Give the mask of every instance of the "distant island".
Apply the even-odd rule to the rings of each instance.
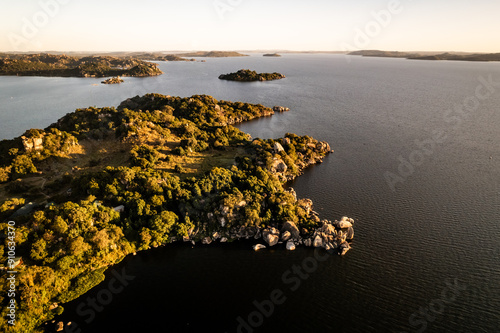
[[[269,57],[281,57],[281,55],[277,53],[267,53],[269,54],[265,54],[262,56]]]
[[[45,129],[31,129],[15,139],[0,141],[0,220],[15,222],[16,238],[16,256],[22,257],[11,263],[17,272],[16,296],[26,301],[16,311],[16,331],[39,332],[44,322],[54,319],[64,311],[63,304],[75,299],[103,281],[107,269],[130,254],[178,241],[200,245],[229,242],[240,239],[253,239],[255,251],[267,247],[280,247],[292,250],[301,245],[322,248],[343,255],[350,249],[349,241],[354,237],[353,220],[345,217],[338,221],[321,220],[311,200],[298,197],[293,189],[284,187],[285,183],[302,174],[306,168],[320,162],[332,151],[328,143],[290,133],[279,139],[253,139],[232,125],[257,118],[274,115],[273,109],[258,104],[224,101],[205,95],[197,95],[185,98],[151,94],[125,99],[118,107],[84,108],[66,115]],[[8,307],[2,307],[0,327],[6,327]],[[0,237],[7,238],[9,225],[0,222]],[[8,283],[1,283],[0,292],[6,296]],[[287,107],[275,106],[274,110],[287,111]],[[0,255],[7,255],[2,245]],[[57,327],[67,326],[59,321]]]
[[[119,84],[125,81],[119,77],[112,77],[114,78],[110,78],[101,82],[103,84]]]
[[[257,73],[256,71],[252,71],[248,69],[242,69],[234,73],[224,74],[219,75],[219,79],[223,80],[240,81],[244,82],[255,81],[265,81],[276,80],[285,78],[285,75],[278,73]]]
[[[177,56],[182,57],[242,57],[247,56],[247,55],[232,51],[211,51],[207,52],[203,51],[197,51],[199,52],[184,53],[176,54]]]
[[[129,57],[133,57],[141,60],[150,61],[197,61],[194,59],[188,59],[174,54],[152,53],[134,53]]]
[[[139,77],[152,76],[163,74],[156,64],[133,58],[120,58],[108,56],[97,56],[75,57],[64,55],[42,54],[4,54],[0,61],[0,75],[35,76],[83,77],[131,76]]]
[[[391,51],[369,50],[362,50],[348,53],[350,55],[359,55],[367,57],[388,57],[403,58],[415,60],[438,60],[461,61],[481,61],[485,62],[494,61],[500,61],[500,53],[480,54],[476,53],[452,53],[448,52],[444,53],[422,52],[405,52]]]

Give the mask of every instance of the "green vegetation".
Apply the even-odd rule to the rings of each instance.
[[[0,75],[41,76],[83,77],[129,76],[152,76],[159,75],[163,73],[155,64],[132,58],[119,58],[108,56],[99,56],[75,57],[64,55],[40,54],[31,54],[25,55],[13,54],[9,54],[0,59]]]
[[[249,81],[265,81],[276,80],[281,79],[286,77],[282,74],[278,73],[257,73],[256,71],[252,71],[247,69],[242,69],[234,73],[225,74],[219,75],[219,79],[225,80],[240,81],[248,82]]]
[[[53,303],[65,303],[83,294],[103,280],[105,270],[133,252],[163,245],[181,239],[197,241],[216,232],[231,240],[239,238],[242,229],[270,226],[279,227],[287,221],[294,221],[305,236],[318,226],[319,219],[307,213],[303,203],[283,188],[284,183],[300,174],[307,166],[319,162],[330,150],[328,144],[309,137],[286,134],[285,138],[276,140],[251,139],[231,124],[273,114],[273,110],[261,105],[216,100],[212,96],[200,95],[185,98],[149,94],[125,100],[118,108],[85,108],[68,114],[44,130],[31,129],[16,139],[0,141],[0,234],[7,234],[7,222],[16,210],[16,254],[23,257],[23,265],[17,267],[18,295],[16,326],[6,325],[6,283],[0,284],[0,302],[2,306],[0,325],[7,332],[38,332],[42,323],[53,318],[61,309],[49,310]],[[26,214],[19,214],[19,208],[28,202],[34,202],[34,209]],[[123,206],[123,210],[113,208]]]

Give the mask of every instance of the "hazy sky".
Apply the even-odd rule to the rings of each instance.
[[[271,49],[310,50],[380,49],[384,50],[459,51],[500,52],[500,1],[494,0],[282,0],[141,0],[0,0],[2,12],[0,23],[0,51],[88,51],[237,50]]]

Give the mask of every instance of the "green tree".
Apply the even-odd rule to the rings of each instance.
[[[31,158],[26,155],[19,155],[14,158],[14,159],[12,163],[12,172],[19,176],[21,175],[25,175],[35,173],[38,171],[33,163]]]
[[[71,254],[75,256],[79,256],[82,255],[90,249],[90,246],[85,242],[83,237],[79,236],[74,239],[70,241],[68,248]]]
[[[47,251],[47,245],[46,241],[42,238],[38,238],[32,245],[31,248],[30,257],[35,260],[41,260],[45,258],[48,254],[46,251]]]

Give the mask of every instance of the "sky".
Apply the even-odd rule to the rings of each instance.
[[[437,51],[500,52],[500,0],[264,0],[141,0],[1,0],[0,37],[0,51],[114,51],[241,50],[342,51],[350,50],[373,49],[401,51]]]

